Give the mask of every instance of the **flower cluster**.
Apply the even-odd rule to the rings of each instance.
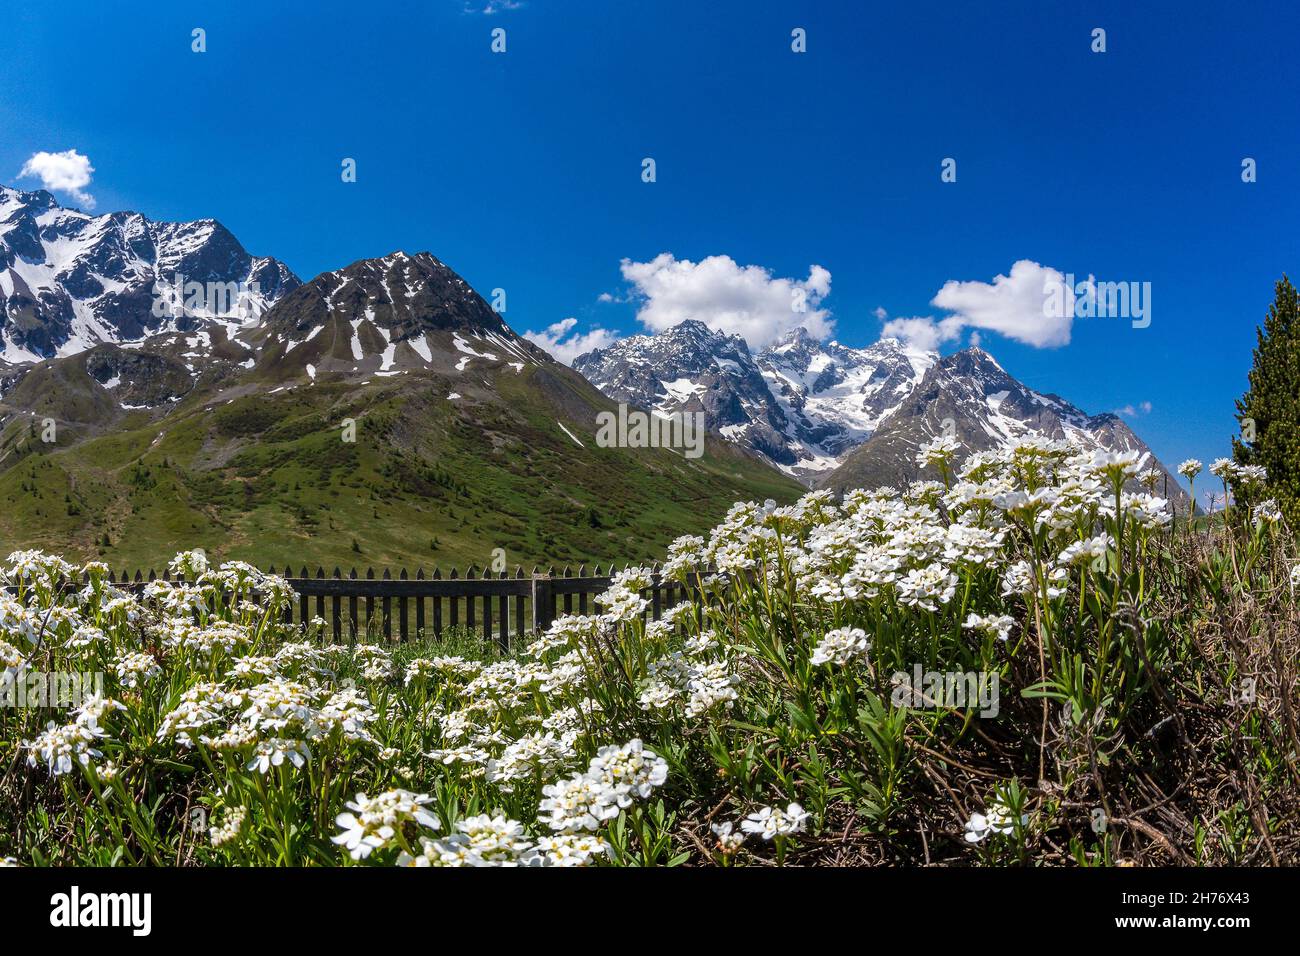
[[[809,814],[797,803],[792,802],[784,810],[778,807],[766,806],[747,816],[741,823],[741,828],[744,832],[756,835],[767,841],[790,836],[804,830]]]
[[[424,808],[433,799],[426,794],[416,794],[396,788],[371,798],[362,793],[346,804],[351,812],[340,813],[335,821],[344,831],[331,838],[333,842],[343,846],[354,860],[364,859],[377,849],[385,847],[398,840],[400,828],[409,822],[433,829],[439,828],[439,821]]]
[[[966,822],[964,838],[968,843],[980,843],[992,834],[1004,836],[1014,834],[1017,828],[1017,819],[1002,800],[992,800],[984,813],[974,812]],[[1030,819],[1029,814],[1021,814],[1018,825],[1022,828],[1028,824]]]
[[[838,666],[844,666],[856,660],[865,659],[870,648],[870,640],[862,628],[838,628],[827,633],[817,645],[809,659],[812,664],[819,665],[832,663]]]
[[[215,565],[200,551],[177,555],[168,578],[127,593],[94,564],[79,569],[37,552],[16,552],[4,573],[12,588],[0,592],[0,666],[18,669],[43,652],[67,670],[103,673],[108,696],[90,698],[47,725],[32,721],[18,737],[34,776],[68,793],[67,813],[112,814],[130,860],[165,860],[152,841],[165,827],[137,817],[167,803],[148,791],[155,772],[220,815],[183,848],[203,861],[441,866],[562,866],[672,862],[694,856],[730,865],[771,853],[779,864],[852,821],[864,828],[893,816],[908,775],[947,729],[988,742],[1012,738],[1011,729],[971,733],[974,702],[923,711],[893,701],[890,674],[990,674],[1023,690],[1057,659],[1079,662],[1078,687],[1140,686],[1109,680],[1133,655],[1108,595],[1151,584],[1133,571],[1172,520],[1147,457],[1139,452],[1097,452],[1038,438],[960,459],[956,441],[941,435],[918,450],[917,463],[943,478],[842,496],[815,490],[792,504],[739,502],[708,535],[680,537],[670,548],[652,601],[653,571],[632,567],[613,575],[591,614],[564,615],[509,655],[468,642],[463,646],[329,645],[319,622],[294,631],[280,621],[289,585],[238,561]],[[948,823],[985,857],[1029,824],[995,797],[984,811]],[[1258,470],[1217,461],[1209,470],[1233,482],[1259,482]],[[1278,504],[1258,494],[1249,514],[1260,525],[1279,521]],[[1202,465],[1188,460],[1179,471],[1194,480]]]
[[[629,807],[635,799],[648,797],[652,790],[665,782],[668,770],[666,761],[644,746],[641,740],[635,739],[625,745],[602,747],[591,761],[586,773],[575,773],[569,778],[542,788],[545,798],[541,801],[539,818],[555,832],[572,833],[597,830],[602,824],[617,817],[621,809]]]

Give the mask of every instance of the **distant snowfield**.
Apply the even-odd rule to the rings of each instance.
[[[658,334],[629,337],[574,363],[608,397],[647,406],[663,413],[703,407],[711,414],[709,425],[731,441],[759,450],[783,443],[794,463],[767,454],[769,463],[793,477],[804,479],[836,467],[848,449],[864,442],[905,399],[938,359],[937,353],[912,348],[893,338],[862,349],[817,340],[800,328],[768,348],[753,353],[738,337],[723,335],[696,321],[688,320]]]
[[[827,347],[841,349],[852,358],[848,361],[837,361],[826,353],[815,354],[803,370],[780,361],[794,346],[787,345],[760,356],[759,364],[776,402],[791,420],[805,419],[814,429],[827,427],[834,429],[839,444],[859,445],[875,432],[883,419],[897,408],[938,358],[938,354],[909,348],[898,342],[899,350],[912,371],[890,388],[878,374],[890,362],[896,371],[897,355],[877,355],[873,348],[847,350],[832,341]],[[803,441],[802,446],[808,457],[800,460],[797,466],[777,465],[788,474],[828,471],[837,466],[842,457],[818,441]]]

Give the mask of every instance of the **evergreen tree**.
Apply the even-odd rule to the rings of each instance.
[[[1241,436],[1233,439],[1234,458],[1238,464],[1263,465],[1268,475],[1268,494],[1275,497],[1292,526],[1300,526],[1300,295],[1285,275],[1275,286],[1275,298],[1257,335],[1247,392],[1236,404]]]

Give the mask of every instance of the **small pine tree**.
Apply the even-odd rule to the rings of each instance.
[[[1275,287],[1275,298],[1257,335],[1247,393],[1236,402],[1237,418],[1241,426],[1240,437],[1233,437],[1233,452],[1237,464],[1262,465],[1267,471],[1268,493],[1276,498],[1288,521],[1294,526],[1300,525],[1300,296],[1285,274]]]
[[[351,546],[351,550],[356,553],[360,553],[361,549],[359,544],[355,538],[352,538]]]

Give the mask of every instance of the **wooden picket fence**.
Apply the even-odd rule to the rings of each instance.
[[[412,577],[404,567],[395,577],[387,568],[379,575],[370,567],[362,575],[354,568],[346,574],[336,567],[331,575],[319,567],[314,574],[305,566],[296,575],[291,568],[265,570],[284,577],[297,593],[297,600],[285,611],[284,622],[305,629],[314,618],[321,617],[336,642],[370,635],[404,642],[419,636],[441,639],[446,628],[480,629],[485,640],[496,639],[503,650],[509,648],[512,639],[544,631],[558,614],[599,612],[595,597],[607,589],[616,570],[613,564],[602,570],[602,566],[539,570],[527,574],[519,567],[513,573],[467,570],[463,578],[454,567],[445,577],[438,568],[428,576],[419,568]],[[688,590],[677,580],[663,580],[656,564],[647,594],[649,619],[658,620],[663,611],[685,599]],[[110,582],[135,589],[159,578],[170,580],[170,572],[109,572]]]

